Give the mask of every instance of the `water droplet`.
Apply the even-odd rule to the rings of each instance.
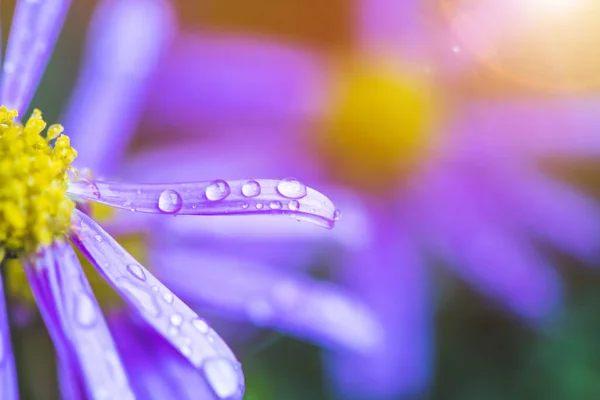
[[[293,199],[299,199],[305,197],[307,194],[307,190],[306,186],[295,178],[286,178],[279,182],[277,186],[277,190],[282,196]]]
[[[127,269],[130,274],[136,278],[142,281],[146,281],[146,277],[141,266],[137,264],[129,264],[128,266],[127,264]]]
[[[190,357],[192,354],[192,350],[190,346],[186,345],[182,345],[180,348],[180,353],[186,357]]]
[[[118,286],[125,290],[127,294],[131,296],[135,302],[137,302],[141,310],[152,316],[156,316],[160,315],[160,310],[153,294],[134,284],[128,279],[120,279],[118,282]]]
[[[177,336],[179,332],[179,328],[172,326],[168,329],[168,334],[171,336]]]
[[[217,396],[222,399],[228,398],[234,395],[238,390],[240,383],[240,378],[234,366],[229,360],[221,358],[208,359],[203,366],[203,370],[207,381],[210,385]]]
[[[154,285],[151,289],[155,292],[158,292],[159,290],[158,286]]]
[[[259,183],[255,180],[248,180],[243,184],[242,189],[242,194],[246,197],[253,197],[258,196],[261,192],[261,187]]]
[[[183,320],[182,314],[176,313],[170,317],[170,321],[172,325],[176,326],[180,326],[182,324]]]
[[[219,201],[225,199],[231,192],[230,186],[226,181],[219,179],[220,180],[215,180],[210,183],[207,187],[205,193],[207,199],[211,201]]]
[[[263,208],[263,204],[262,203],[258,203],[255,205],[256,209],[262,210],[261,209]]]
[[[242,208],[245,209],[246,209],[250,206],[249,205],[248,203],[244,203],[243,205],[242,203]]]
[[[95,234],[94,237],[96,241],[100,243],[101,241],[102,243],[103,239],[101,235],[97,234]]]
[[[300,203],[298,201],[294,200],[293,200],[288,203],[288,205],[289,209],[293,211],[298,211],[300,207]]]
[[[175,213],[182,209],[183,204],[183,200],[180,194],[173,190],[168,189],[163,191],[159,196],[158,205],[159,210],[165,213]]]
[[[282,203],[278,201],[271,201],[269,205],[270,208],[274,210],[281,209],[282,205]]]
[[[162,296],[163,299],[166,303],[171,304],[173,303],[174,299],[174,298],[173,294],[167,291]]]
[[[195,319],[191,321],[192,325],[200,332],[204,334],[208,333],[208,332],[210,328],[208,324],[205,320],[198,318]]]
[[[340,210],[338,209],[337,208],[334,212],[333,217],[333,219],[337,221],[338,220],[341,218],[342,214]]]
[[[74,312],[76,321],[81,325],[85,327],[89,327],[93,326],[96,321],[97,315],[95,304],[91,297],[86,294],[79,294],[75,299],[75,307]]]

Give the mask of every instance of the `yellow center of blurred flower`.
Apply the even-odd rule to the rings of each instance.
[[[53,239],[69,231],[71,214],[76,204],[66,196],[68,173],[77,154],[70,144],[69,138],[63,135],[59,136],[64,129],[59,125],[50,126],[45,135],[41,135],[46,126],[39,110],[35,110],[25,126],[15,120],[17,113],[2,106],[0,110],[0,247],[2,255],[9,253],[18,255],[36,251],[42,246],[50,244]],[[50,144],[55,138],[54,145]]]
[[[433,127],[437,118],[437,108],[433,99],[431,87],[423,80],[387,65],[383,67],[360,66],[342,74],[333,98],[330,111],[325,120],[322,131],[317,135],[317,150],[325,161],[329,171],[335,179],[343,183],[370,190],[384,188],[413,172],[427,157],[433,148],[435,140]]]

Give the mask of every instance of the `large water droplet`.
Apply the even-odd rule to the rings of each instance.
[[[274,210],[277,210],[282,208],[282,206],[281,202],[277,201],[272,201],[269,203],[269,207]]]
[[[279,182],[277,186],[277,190],[282,196],[293,199],[299,199],[305,197],[307,194],[307,190],[306,186],[295,178],[286,178]]]
[[[130,274],[136,278],[142,281],[146,281],[146,277],[144,272],[141,266],[137,264],[129,264],[128,266],[127,264],[127,269]]]
[[[300,203],[298,201],[294,200],[293,200],[289,202],[288,206],[290,210],[294,211],[298,211],[300,207]]]
[[[246,197],[253,197],[258,196],[261,192],[261,187],[259,183],[255,180],[248,180],[243,184],[242,189],[242,194]]]
[[[219,398],[224,399],[234,395],[239,390],[240,378],[233,364],[228,360],[221,358],[207,360],[204,365],[203,368],[207,381],[210,385],[215,393]]]
[[[230,186],[226,181],[219,179],[220,180],[215,180],[210,183],[207,187],[205,193],[207,199],[211,201],[217,201],[225,199],[231,192]]]
[[[140,287],[135,285],[126,279],[121,279],[118,281],[118,285],[132,296],[133,300],[137,302],[141,309],[143,311],[152,316],[156,316],[160,315],[160,310],[153,294],[147,291]]]
[[[160,194],[158,202],[158,207],[162,212],[167,213],[175,213],[182,209],[183,201],[181,196],[178,192],[169,189],[165,190]]]
[[[200,332],[204,334],[208,333],[208,332],[210,328],[207,322],[202,319],[198,318],[195,319],[191,321],[192,325]]]
[[[90,296],[86,294],[77,294],[75,300],[75,306],[74,310],[75,316],[76,321],[83,327],[89,327],[93,326],[96,321],[97,315],[96,308],[94,302]]]

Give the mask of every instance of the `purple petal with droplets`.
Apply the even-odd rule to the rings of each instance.
[[[132,135],[142,112],[149,89],[148,84],[173,35],[174,27],[174,16],[168,2],[161,0],[130,0],[120,1],[106,0],[101,2],[94,16],[89,33],[83,69],[66,111],[63,122],[70,132],[73,146],[78,150],[77,164],[91,169],[96,175],[105,176],[113,171]]]
[[[386,210],[374,204],[372,219],[376,222],[378,234],[371,247],[347,254],[339,271],[341,282],[369,305],[383,326],[384,342],[379,351],[367,356],[357,354],[343,353],[329,355],[327,364],[333,375],[338,394],[345,399],[368,399],[372,400],[402,398],[420,394],[427,388],[432,372],[433,341],[432,336],[433,311],[430,302],[430,291],[427,268],[419,254],[417,246],[406,232],[402,232],[399,227],[407,226],[399,219],[390,219]]]
[[[206,374],[209,369],[212,377],[208,380],[213,390],[222,398],[241,398],[244,391],[243,375],[238,361],[227,345],[203,320],[132,257],[109,235],[88,216],[77,210],[73,215],[74,234],[70,238],[84,254],[86,254],[101,274],[129,304],[139,313],[141,317],[194,366]],[[213,368],[217,362],[220,366],[217,370]]]
[[[6,306],[4,288],[1,273],[0,275],[0,384],[2,399],[7,400],[16,400],[19,398],[15,365],[10,336],[10,331],[8,321],[8,314]]]
[[[152,258],[157,275],[176,292],[191,304],[218,309],[232,318],[249,320],[260,326],[266,326],[328,346],[341,347],[360,352],[370,352],[379,347],[382,332],[377,321],[368,308],[351,294],[332,284],[315,281],[300,275],[269,267],[259,263],[198,250],[193,247],[162,246],[158,243],[153,247]]]
[[[481,101],[467,104],[461,112],[462,117],[458,120],[457,135],[463,139],[460,143],[462,153],[481,154],[482,158],[489,154],[504,154],[508,152],[523,152],[528,155],[571,156],[597,156],[600,152],[600,136],[597,131],[600,124],[600,116],[597,112],[600,103],[597,98],[578,98],[543,99],[512,101]]]
[[[76,365],[89,398],[111,398],[134,399],[133,395],[113,341],[99,306],[96,301],[81,266],[73,249],[67,242],[57,241],[51,247],[44,249],[36,260],[22,260],[35,297],[40,310],[59,353],[61,363]]]
[[[244,37],[215,37],[187,34],[178,38],[165,58],[151,93],[149,104],[149,116],[152,120],[152,126],[162,133],[168,127],[175,134],[185,133],[197,135],[199,125],[210,127],[209,131],[214,132],[215,127],[242,123],[247,124],[287,124],[304,121],[315,116],[321,108],[323,88],[327,83],[324,66],[314,53],[298,48],[285,46],[259,38],[251,39]]]
[[[258,179],[256,180],[240,180],[165,184],[128,184],[124,183],[80,180],[70,183],[68,192],[71,196],[137,212],[179,215],[258,215],[262,214],[289,215],[295,219],[308,221],[327,228],[332,228],[339,214],[330,200],[322,194],[296,180],[276,180]],[[245,187],[249,184],[259,186],[250,193]]]
[[[521,233],[512,229],[512,216],[495,214],[491,208],[487,208],[477,190],[469,190],[460,179],[448,174],[441,173],[436,176],[428,177],[420,200],[423,207],[422,216],[422,225],[434,250],[444,256],[461,276],[484,292],[490,294],[515,311],[525,317],[535,319],[543,317],[553,310],[559,301],[561,289],[560,280],[557,273],[545,262]]]
[[[210,400],[218,398],[211,390],[206,377],[202,375],[172,348],[158,335],[146,327],[135,323],[130,316],[123,314],[117,314],[110,317],[110,325],[125,361],[125,365],[130,375],[134,377],[133,381],[139,400],[147,400],[179,399],[184,400],[203,399]]]
[[[55,0],[35,1],[19,0],[16,5],[15,11],[7,45],[6,56],[3,66],[0,100],[8,108],[18,110],[21,117],[26,110],[34,94],[54,47],[70,5],[70,0]]]

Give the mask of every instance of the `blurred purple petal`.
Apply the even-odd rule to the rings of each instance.
[[[210,375],[202,375],[172,348],[158,335],[144,326],[135,323],[130,316],[117,314],[110,317],[110,324],[124,358],[126,367],[130,375],[134,377],[133,381],[139,400],[154,400],[173,399],[190,400],[197,399],[216,400],[221,398],[213,393],[208,383],[212,379]]]
[[[520,152],[528,155],[559,156],[563,157],[576,156],[596,156],[600,154],[600,136],[598,132],[600,125],[600,115],[597,111],[600,103],[596,97],[564,97],[562,98],[500,101],[488,100],[467,104],[461,112],[457,135],[464,140],[460,142],[463,153],[480,154],[485,157],[486,153],[495,155]]]
[[[38,84],[44,72],[47,63],[54,49],[55,44],[63,25],[71,0],[49,0],[41,1],[19,0],[17,2],[7,45],[6,56],[4,61],[0,97],[2,104],[11,109],[16,109],[22,117],[35,93]]]
[[[0,384],[1,396],[3,400],[15,400],[19,399],[18,392],[17,380],[11,341],[10,336],[10,331],[8,323],[8,314],[5,299],[5,293],[1,273],[0,275]]]
[[[81,387],[81,380],[77,371],[72,364],[64,360],[57,360],[58,380],[61,398],[63,400],[78,400],[83,399],[86,397]]]
[[[70,183],[68,191],[71,196],[115,207],[140,212],[173,215],[234,215],[239,214],[258,215],[263,214],[288,215],[297,220],[307,221],[328,228],[332,228],[340,214],[329,199],[322,194],[295,179],[279,180],[257,179],[224,181],[220,179],[208,182],[161,184],[128,184],[124,183],[81,180]]]
[[[143,267],[100,227],[92,219],[76,209],[73,218],[75,232],[70,238],[92,262],[102,275],[139,315],[183,356],[194,366],[205,374],[214,391],[222,398],[241,398],[244,392],[243,377],[239,362],[223,340],[193,311]]]
[[[426,192],[421,199],[423,207],[422,222],[434,251],[444,256],[461,276],[484,292],[490,294],[522,316],[535,319],[543,317],[553,310],[559,301],[561,289],[558,274],[544,261],[521,233],[512,229],[514,225],[513,216],[507,213],[501,215],[493,213],[493,209],[485,206],[485,197],[480,194],[478,189],[466,187],[463,181],[449,174],[442,174],[428,179]]]
[[[192,304],[221,310],[232,318],[250,320],[259,326],[267,326],[326,346],[345,347],[357,352],[368,352],[378,348],[381,333],[379,325],[368,309],[356,298],[335,285],[316,281],[286,271],[282,268],[274,268],[254,262],[198,250],[193,247],[165,247],[157,243],[153,248],[152,260],[158,276],[182,297]]]
[[[212,128],[235,125],[240,123],[275,124],[291,124],[311,119],[321,108],[321,94],[326,83],[324,67],[316,55],[306,50],[283,45],[260,38],[234,37],[213,37],[196,34],[189,34],[180,36],[165,58],[150,97],[149,112],[153,126],[162,130],[169,128],[196,134],[199,125]]]
[[[64,125],[68,127],[73,146],[78,150],[77,164],[90,169],[101,176],[111,173],[119,160],[140,118],[149,89],[148,84],[173,35],[175,21],[169,2],[161,0],[105,0],[97,7],[88,36],[85,59],[79,79],[63,118]]]
[[[54,243],[51,247],[44,249],[36,260],[23,259],[23,263],[42,316],[47,324],[51,336],[58,350],[61,363],[77,365],[88,396],[92,398],[109,398],[130,399],[134,398],[113,341],[99,306],[96,301],[74,251],[68,243],[61,241]]]
[[[377,353],[369,356],[343,353],[328,355],[328,364],[335,380],[340,398],[349,399],[389,399],[421,394],[428,384],[432,371],[432,323],[433,319],[429,296],[428,272],[418,252],[418,248],[406,234],[399,231],[400,220],[390,220],[388,215],[382,209],[376,208],[378,214],[372,215],[377,222],[378,234],[373,247],[360,251],[348,253],[340,273],[342,282],[371,306],[384,328],[384,343]]]

